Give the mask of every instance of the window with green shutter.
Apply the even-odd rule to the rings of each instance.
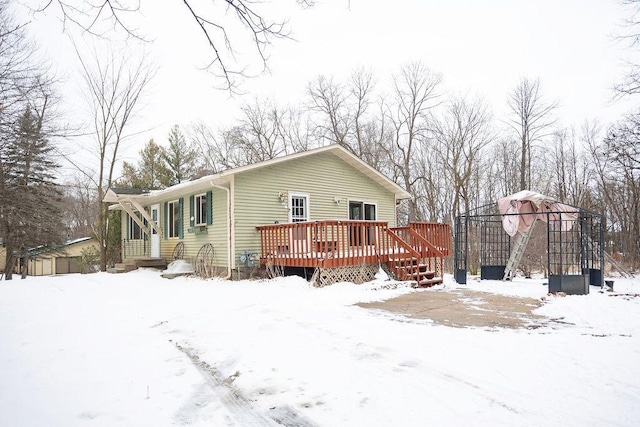
[[[208,215],[208,211],[207,194],[199,194],[194,197],[194,203],[192,213],[193,218],[194,216],[194,226],[202,226],[207,224]]]
[[[189,200],[190,212],[190,227],[210,225],[213,223],[212,217],[213,219],[212,211],[213,205],[212,201],[213,197],[212,190],[205,193],[190,196]]]
[[[166,213],[167,235],[169,238],[182,237],[182,199],[174,201],[167,202],[166,207]]]

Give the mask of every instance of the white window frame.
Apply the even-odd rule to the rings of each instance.
[[[310,197],[308,193],[294,192],[289,192],[289,223],[296,222],[309,221],[311,217],[310,214]],[[304,219],[300,219],[296,217],[294,222],[294,214],[293,199],[296,198],[305,198],[305,204],[304,208],[306,212],[305,211]]]
[[[357,203],[361,205],[362,207],[362,214],[363,218],[360,220],[365,221],[366,214],[365,216],[366,209],[366,205],[370,205],[375,207],[375,217],[374,219],[366,220],[367,221],[377,221],[378,219],[378,203],[376,202],[370,201],[366,201],[354,199],[349,199],[347,203],[347,207],[348,211],[347,213],[349,217],[350,215],[350,204],[353,203]]]
[[[179,238],[179,227],[176,221],[176,214],[177,216],[177,221],[181,221],[179,207],[179,200],[175,200],[167,202],[167,212],[168,218],[167,217],[168,230],[168,238]]]
[[[203,193],[194,196],[194,226],[203,226],[207,224],[207,193]]]

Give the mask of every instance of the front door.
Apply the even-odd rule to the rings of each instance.
[[[155,228],[152,227],[151,230],[151,250],[150,250],[152,258],[160,258],[160,237]],[[151,205],[150,211],[151,217],[157,227],[159,223],[159,216],[160,208],[159,204]]]

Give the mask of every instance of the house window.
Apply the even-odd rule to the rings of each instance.
[[[197,195],[192,195],[189,197],[190,215],[190,219],[189,223],[190,227],[200,227],[213,224],[212,208],[213,196],[212,190],[205,193]]]
[[[349,201],[349,220],[369,220],[374,221],[377,219],[376,210],[376,204],[352,201]]]
[[[195,223],[196,226],[206,225],[207,219],[207,199],[206,194],[203,194],[195,196],[194,207],[195,213],[194,211]]]
[[[290,210],[290,222],[301,222],[309,220],[309,194],[290,193],[289,202]]]
[[[168,237],[179,237],[180,223],[181,219],[179,201],[168,202]]]
[[[127,215],[128,224],[127,225],[127,238],[130,240],[138,240],[144,238],[143,232],[141,228],[131,215]],[[142,216],[139,212],[135,212],[135,214],[138,218],[138,219],[142,220]],[[146,224],[146,221],[143,222]]]

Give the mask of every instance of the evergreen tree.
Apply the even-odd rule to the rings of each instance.
[[[43,122],[44,114],[39,114],[27,106],[17,123],[13,134],[7,138],[0,154],[0,185],[3,195],[3,199],[0,205],[0,232],[3,236],[6,250],[6,259],[5,278],[10,281],[16,260],[26,257],[28,249],[37,246],[45,246],[61,243],[65,236],[61,212],[62,192],[55,182],[54,172],[58,166],[52,159],[52,146],[43,133]]]
[[[170,181],[171,174],[165,160],[166,154],[165,149],[157,144],[151,139],[145,145],[143,149],[139,151],[140,159],[137,166],[127,162],[123,162],[123,174],[122,185],[133,188],[152,189],[160,189],[165,188],[170,185]]]
[[[185,137],[180,130],[179,125],[174,125],[171,130],[168,137],[169,143],[169,147],[165,151],[164,158],[170,173],[170,186],[193,179],[199,170],[198,163],[198,155],[196,149],[187,143]]]

